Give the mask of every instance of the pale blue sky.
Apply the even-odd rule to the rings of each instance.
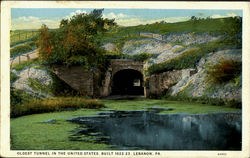
[[[116,22],[120,25],[125,26],[132,26],[142,24],[153,23],[157,21],[161,21],[163,20],[167,22],[176,22],[189,20],[191,16],[203,17],[207,17],[209,16],[213,18],[229,17],[234,16],[242,16],[242,10],[204,10],[170,9],[109,9],[105,8],[103,13],[103,17],[108,18],[115,18]],[[73,15],[83,12],[87,12],[88,13],[94,9],[92,8],[11,8],[11,29],[38,29],[42,24],[46,24],[50,28],[58,28],[60,20],[64,18],[69,18]]]

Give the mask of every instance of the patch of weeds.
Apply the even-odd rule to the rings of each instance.
[[[22,90],[13,89],[11,86],[10,91],[10,101],[11,107],[14,106],[25,103],[33,99],[34,97],[31,95]]]
[[[145,39],[145,37],[142,37],[137,34],[134,34],[130,36],[125,36],[121,38],[117,39],[113,41],[112,42],[116,43],[118,50],[121,50],[124,45],[127,41],[132,40]],[[139,41],[137,43],[135,40],[135,45],[139,45],[137,46],[141,45]]]
[[[171,51],[174,53],[178,53],[182,51],[182,50],[186,48],[182,46],[179,47]]]
[[[175,45],[177,45],[184,46],[183,42],[179,40],[177,40],[172,43]]]
[[[15,73],[11,72],[10,73],[10,82],[13,83],[18,79],[18,77]]]
[[[129,55],[118,52],[108,52],[110,53],[106,53],[104,57],[107,59],[125,59],[129,58]]]
[[[238,61],[230,60],[221,59],[218,64],[211,66],[208,69],[208,75],[209,79],[215,83],[225,83],[236,78],[240,75],[241,71],[242,63]]]
[[[146,61],[150,59],[153,55],[154,54],[150,54],[146,52],[143,53],[142,53],[135,55],[131,56],[131,58],[137,60]]]
[[[214,89],[215,91],[215,89],[217,85],[217,84],[214,83],[208,80],[205,84],[205,86],[203,86],[207,88],[204,90],[204,92],[203,96],[209,95]]]
[[[26,115],[39,113],[43,113],[57,111],[64,111],[68,109],[75,109],[75,110],[80,108],[99,109],[105,107],[104,104],[101,103],[96,101],[97,100],[88,99],[81,97],[54,97],[56,98],[40,99],[35,99],[24,104],[18,104],[11,106],[11,116],[12,118],[21,116]]]
[[[149,44],[151,42],[147,41],[132,41],[131,45],[134,47],[138,47],[145,44]]]
[[[226,105],[229,107],[241,109],[242,107],[242,102],[235,100],[230,100],[226,102]]]
[[[233,79],[234,83],[234,88],[238,87],[240,85],[241,81],[241,76],[239,75],[237,76]]]
[[[42,92],[48,94],[52,94],[50,89],[51,85],[46,86],[42,84],[41,83],[37,78],[33,78],[32,80],[32,78],[28,78],[28,84],[33,90]]]

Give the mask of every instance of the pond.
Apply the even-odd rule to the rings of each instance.
[[[187,114],[183,113],[169,114],[159,114],[160,108],[154,107],[146,110],[130,111],[107,111],[101,112],[94,116],[87,116],[77,117],[67,120],[79,124],[81,128],[75,131],[71,135],[78,136],[91,136],[92,140],[97,143],[104,143],[109,144],[110,149],[114,148],[124,150],[241,150],[241,138],[242,132],[241,119],[241,112],[225,112],[201,114]]]

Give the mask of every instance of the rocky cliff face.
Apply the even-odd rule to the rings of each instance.
[[[223,59],[228,60],[241,61],[242,54],[241,49],[233,49],[229,50],[224,50],[208,54],[207,56],[202,58],[197,65],[195,69],[187,69],[171,71],[166,72],[155,75],[150,76],[148,79],[149,84],[148,93],[149,96],[162,95],[168,95],[175,96],[179,94],[183,94],[187,97],[203,97],[214,98],[231,101],[232,100],[241,101],[242,91],[242,74],[235,80],[230,81],[222,84],[214,83],[209,79],[208,74],[208,66],[212,66],[218,64],[219,60]]]
[[[199,44],[206,43],[222,38],[222,36],[213,36],[206,33],[201,34],[185,33],[173,33],[164,36],[163,35],[161,39],[157,38],[143,38],[139,39],[126,41],[122,47],[121,50],[122,53],[130,55],[136,55],[141,53],[145,53],[154,54],[152,58],[150,60],[148,64],[148,66],[156,63],[161,63],[176,57],[184,53],[185,52],[195,48],[195,44]],[[105,43],[103,46],[104,49],[108,51],[114,51],[118,49],[115,43]]]
[[[17,76],[17,78],[11,85],[14,89],[21,90],[35,97],[50,97],[54,95],[50,93],[49,92],[50,87],[51,88],[53,81],[51,74],[46,70],[41,68],[36,67],[38,66],[32,66],[34,67],[27,68],[20,71],[15,71],[17,70],[13,69],[10,71]]]
[[[196,70],[197,68],[197,73],[191,76],[189,75],[183,76],[181,80],[175,85],[170,89],[169,94],[173,95],[177,95],[177,94],[185,91],[186,95],[193,97],[199,97],[204,96],[206,97],[217,98],[225,100],[236,100],[241,101],[242,83],[242,77],[241,73],[240,76],[237,81],[232,81],[222,84],[216,84],[211,82],[207,76],[208,75],[207,70],[207,66],[212,66],[218,63],[220,59],[239,61],[241,62],[242,54],[242,50],[240,49],[233,49],[229,50],[224,50],[208,54],[205,58],[204,56],[197,65]]]
[[[241,101],[242,81],[242,74],[236,81],[232,81],[222,84],[215,84],[210,81],[207,76],[208,76],[207,68],[218,63],[220,59],[239,61],[241,62],[242,54],[242,49],[231,49],[223,50],[223,47],[221,51],[213,52],[210,53],[201,59],[196,66],[195,69],[175,70],[170,72],[165,72],[160,74],[149,76],[147,80],[147,95],[155,95],[168,94],[173,96],[184,92],[186,96],[193,97],[202,97],[217,98],[227,100],[236,100]],[[145,68],[153,64],[162,63],[174,58],[175,58],[188,51],[192,51],[199,48],[196,44],[204,44],[225,37],[221,36],[213,36],[206,33],[202,34],[184,33],[173,33],[162,37],[162,40],[151,38],[144,38],[133,40],[126,41],[121,50],[124,53],[130,55],[134,55],[146,52],[150,54],[154,54],[147,64],[145,64]],[[116,48],[114,43],[107,43],[105,49],[110,51]]]

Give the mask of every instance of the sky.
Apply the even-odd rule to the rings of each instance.
[[[150,24],[156,22],[165,21],[171,23],[189,20],[193,16],[204,18],[208,17],[215,18],[231,17],[238,16],[242,16],[242,10],[198,10],[191,9],[193,10],[181,9],[111,9],[105,8],[103,14],[103,18],[115,19],[118,25],[125,26],[134,26],[142,24]],[[42,24],[46,24],[50,28],[58,28],[60,23],[61,19],[69,19],[74,15],[82,13],[89,13],[95,8],[11,8],[11,30],[28,29],[39,29]]]

